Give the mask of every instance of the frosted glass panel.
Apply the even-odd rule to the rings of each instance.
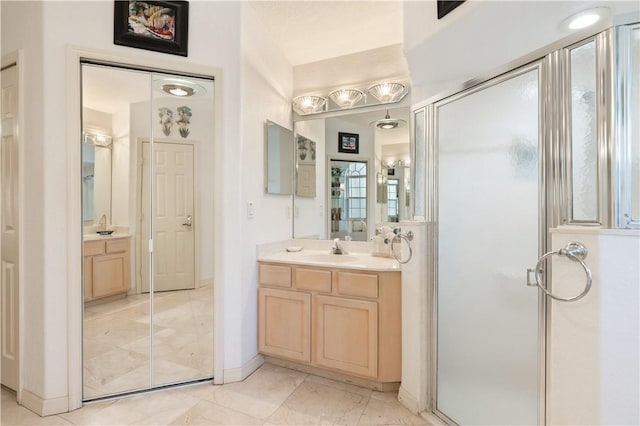
[[[439,107],[438,112],[438,183],[439,187],[438,230],[438,296],[437,409],[459,424],[537,424],[538,293],[525,285],[526,269],[535,264],[538,252],[538,72],[531,71]]]
[[[631,33],[631,84],[630,93],[632,94],[630,102],[630,112],[631,146],[630,152],[631,154],[631,220],[636,221],[640,221],[640,28],[636,28]]]
[[[412,161],[412,164],[415,168],[415,176],[413,188],[414,192],[414,216],[426,216],[425,199],[426,193],[425,189],[426,163],[425,150],[426,146],[425,121],[425,109],[419,111],[414,115],[415,121],[415,157]]]
[[[573,220],[584,220],[597,221],[597,149],[596,104],[595,100],[596,86],[596,66],[595,41],[571,50],[571,123],[573,203]]]

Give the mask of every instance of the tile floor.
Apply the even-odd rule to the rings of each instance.
[[[84,380],[84,397],[90,398],[150,387],[150,341],[149,294],[140,294],[85,307],[83,332]],[[193,290],[168,291],[156,293],[154,297],[154,339],[153,344],[154,386],[213,376],[213,298],[211,285]]]
[[[15,397],[10,391],[2,390],[0,423],[5,426],[16,425],[252,425],[359,425],[431,424],[421,417],[412,414],[397,402],[397,394],[377,392],[269,364],[265,364],[243,382],[221,385],[201,384],[193,386],[161,391],[122,399],[89,404],[73,412],[42,418],[15,404]]]

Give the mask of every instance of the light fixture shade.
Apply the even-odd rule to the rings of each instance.
[[[352,107],[356,104],[363,98],[364,94],[362,91],[354,89],[340,89],[330,93],[329,96],[334,102],[342,108],[347,108]]]
[[[326,103],[326,99],[320,96],[308,95],[303,96],[299,96],[293,99],[293,104],[294,108],[298,113],[303,114],[308,114],[322,112]]]
[[[154,86],[163,93],[178,97],[200,97],[206,95],[206,89],[201,85],[189,80],[172,77],[162,77],[154,80]]]
[[[367,91],[380,102],[384,103],[391,102],[395,102],[401,99],[406,93],[406,87],[404,84],[391,82],[386,82],[373,85]]]
[[[373,125],[382,130],[391,130],[397,128],[402,127],[406,124],[405,120],[397,118],[391,118],[387,110],[387,112],[384,119],[376,120],[371,122],[370,124]]]

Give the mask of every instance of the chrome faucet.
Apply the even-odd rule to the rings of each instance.
[[[334,246],[332,249],[332,253],[336,255],[338,255],[347,254],[345,250],[344,251],[340,245],[340,240],[339,238],[335,238],[334,241]]]
[[[99,228],[103,228],[101,229],[106,230],[106,220],[107,222],[106,214],[103,214],[100,219],[97,225],[98,227]]]

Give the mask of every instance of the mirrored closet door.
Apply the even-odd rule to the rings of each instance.
[[[87,400],[213,377],[213,171],[208,165],[213,161],[213,80],[93,64],[82,64],[82,136],[83,298],[83,399]]]

